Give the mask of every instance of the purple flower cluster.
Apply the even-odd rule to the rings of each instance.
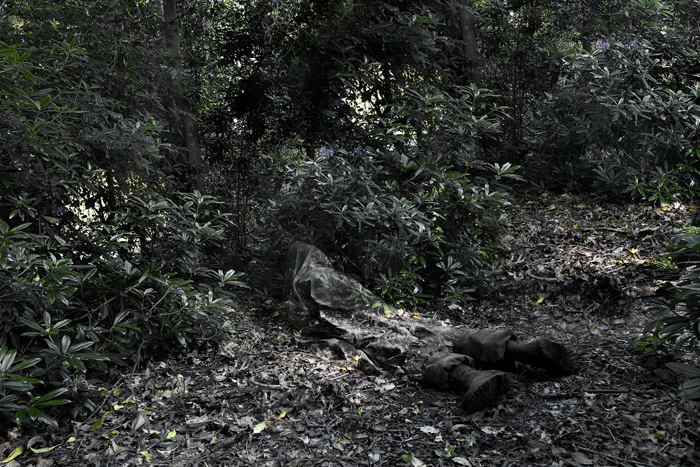
[[[334,155],[335,151],[332,147],[322,146],[318,151],[319,156],[324,158],[328,158]],[[349,154],[353,156],[364,156],[365,152],[360,145],[356,145]],[[347,154],[349,153],[341,149],[341,153]]]
[[[625,47],[626,50],[637,49],[641,49],[641,46],[638,40],[635,38],[628,44]]]
[[[107,102],[101,97],[94,96],[94,109],[103,112],[107,110],[109,106]]]
[[[597,40],[595,45],[596,49],[603,51],[605,51],[610,48],[610,43],[606,40],[600,39],[598,40]]]
[[[595,48],[600,51],[604,52],[609,49],[611,45],[609,41],[604,39],[598,39],[595,44]],[[634,38],[627,44],[623,47],[628,51],[634,49],[641,49],[641,45],[638,39]]]
[[[319,155],[323,157],[329,157],[333,156],[334,152],[333,148],[325,146],[322,146],[318,151]]]

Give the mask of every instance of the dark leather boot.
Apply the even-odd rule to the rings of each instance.
[[[466,365],[459,365],[450,372],[450,377],[449,384],[451,388],[459,392],[464,392],[461,402],[461,407],[465,412],[470,413],[481,411],[496,404],[500,397],[506,394],[510,383],[510,376],[505,372],[494,370],[478,370]]]
[[[544,338],[540,338],[526,343],[521,343],[512,340],[507,342],[507,348],[505,356],[506,360],[516,361],[541,368],[546,370],[553,374],[558,375],[571,374],[572,368],[567,349],[562,345]]]
[[[472,362],[470,358],[464,355],[449,353],[436,353],[427,360],[423,373],[423,380],[425,384],[442,389],[450,389],[463,394],[460,407],[468,413],[474,413],[495,405],[499,398],[507,392],[510,379],[509,374],[497,370],[480,371],[470,366]]]
[[[446,352],[438,352],[434,354],[425,362],[422,377],[424,384],[440,389],[448,389],[450,386],[450,372],[456,367],[463,364],[472,365],[473,363],[472,359],[465,355]]]

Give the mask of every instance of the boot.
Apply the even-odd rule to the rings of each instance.
[[[540,338],[523,344],[513,340],[507,341],[507,347],[505,356],[506,360],[516,361],[542,368],[556,375],[561,375],[570,374],[572,370],[571,363],[569,359],[568,352],[564,346],[544,338]]]
[[[461,400],[461,407],[468,413],[478,412],[494,405],[500,396],[507,392],[510,378],[507,373],[495,370],[479,371],[470,366],[473,362],[471,358],[465,355],[441,352],[433,355],[426,362],[423,372],[423,383],[441,389],[451,389],[464,394]]]
[[[501,371],[493,370],[488,370],[480,371],[466,365],[459,365],[450,372],[449,385],[454,391],[464,392],[460,405],[465,412],[470,413],[478,412],[495,405],[499,398],[507,392],[510,381],[509,375]]]
[[[514,339],[514,335],[510,330],[470,329],[464,329],[459,331],[454,340],[453,345],[453,352],[468,355],[475,361],[475,366],[480,367],[505,370],[507,366],[505,359],[506,347],[509,340]]]
[[[469,356],[453,353],[439,352],[432,355],[426,362],[422,377],[424,384],[440,389],[449,389],[450,372],[456,367],[463,364],[472,365],[473,361]]]

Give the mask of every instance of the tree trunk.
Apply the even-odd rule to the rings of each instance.
[[[459,0],[460,21],[462,36],[464,53],[471,63],[471,81],[479,87],[483,86],[482,85],[480,66],[480,62],[476,44],[476,34],[474,14],[469,5],[469,0]]]
[[[198,129],[198,125],[188,99],[181,90],[181,78],[183,70],[177,9],[177,0],[162,0],[163,13],[162,30],[166,50],[171,54],[171,65],[176,89],[175,102],[182,113],[183,131],[187,153],[187,160],[193,179],[190,183],[191,187],[202,192],[204,187]]]

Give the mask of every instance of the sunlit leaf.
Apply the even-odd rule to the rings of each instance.
[[[30,447],[30,450],[35,453],[39,454],[49,452],[55,449],[56,448],[61,446],[61,444],[43,448],[36,448]]]
[[[10,462],[19,456],[24,452],[24,450],[23,446],[19,446],[13,450],[7,458],[1,461],[0,462],[1,463],[8,463]]]
[[[98,429],[102,427],[104,422],[107,415],[112,413],[112,411],[108,411],[104,413],[103,413],[99,420],[96,421],[96,422],[91,425],[91,428],[96,429]]]
[[[255,425],[253,432],[256,434],[260,433],[261,432],[265,429],[267,425],[267,421],[263,421]]]

